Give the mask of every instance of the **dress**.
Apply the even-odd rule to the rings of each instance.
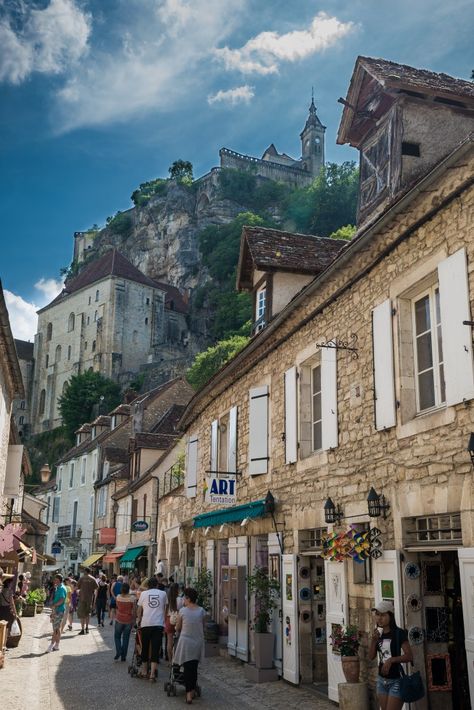
[[[201,606],[194,609],[188,607],[184,607],[179,611],[179,615],[182,619],[182,627],[180,635],[173,657],[173,662],[180,665],[193,660],[201,661],[204,657],[204,639],[203,622],[206,612]]]

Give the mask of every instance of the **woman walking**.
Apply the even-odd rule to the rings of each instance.
[[[78,610],[77,609],[79,598],[77,587],[77,583],[75,579],[70,579],[71,595],[68,610],[68,615],[67,619],[68,623],[68,630],[72,630],[73,626],[74,613]]]
[[[401,697],[400,680],[402,673],[401,663],[408,663],[413,661],[412,650],[408,641],[407,631],[398,627],[395,621],[393,604],[388,601],[382,601],[374,608],[376,628],[373,633],[369,651],[369,659],[373,660],[378,655],[377,699],[381,710],[401,710],[404,703]]]
[[[110,625],[112,625],[115,617],[116,609],[116,599],[121,590],[123,582],[123,576],[119,575],[113,575],[112,580],[109,586],[109,611]]]
[[[204,646],[204,622],[206,613],[204,609],[197,604],[197,593],[195,589],[186,588],[184,592],[184,606],[179,612],[176,624],[176,629],[180,634],[172,662],[183,666],[186,695],[186,703],[191,704],[194,697],[197,683],[198,663],[203,658]]]
[[[177,595],[179,595],[179,585],[175,583],[170,586],[168,593],[168,600],[165,615],[165,631],[167,642],[167,657],[171,666],[173,651],[173,641],[175,632],[175,628],[179,610],[183,607],[183,599]]]
[[[7,626],[8,634],[10,634],[11,627],[17,615],[14,599],[14,586],[12,583],[12,575],[7,577],[4,573],[2,580],[2,587],[0,593],[0,620],[7,621]]]
[[[136,597],[130,593],[130,587],[128,583],[123,583],[119,594],[116,599],[116,616],[114,634],[116,653],[114,660],[118,660],[120,658],[122,662],[126,661],[126,657],[132,628],[135,623],[136,615]]]
[[[108,585],[105,573],[101,573],[99,579],[97,592],[96,597],[96,605],[97,621],[99,628],[100,626],[104,627],[104,621],[106,608],[107,604],[108,590]]]

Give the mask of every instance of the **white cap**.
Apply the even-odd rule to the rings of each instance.
[[[382,614],[390,612],[394,615],[394,606],[392,602],[384,600],[384,601],[379,602],[376,606],[372,608],[372,611],[376,611]]]

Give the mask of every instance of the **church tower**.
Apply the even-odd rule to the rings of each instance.
[[[325,162],[325,132],[326,128],[318,118],[313,95],[309,110],[309,114],[304,128],[300,135],[302,146],[302,161],[305,166],[307,171],[314,177],[318,175]]]

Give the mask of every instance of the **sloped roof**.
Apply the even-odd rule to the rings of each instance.
[[[96,260],[94,260],[83,269],[77,276],[67,280],[62,291],[51,303],[38,311],[39,314],[51,306],[61,301],[69,295],[106,278],[112,276],[122,278],[139,283],[157,289],[161,289],[157,282],[147,276],[136,267],[116,249],[112,249]]]
[[[165,413],[155,426],[152,429],[152,433],[158,433],[163,434],[176,435],[179,421],[187,405],[179,404],[173,404]]]
[[[134,450],[140,448],[148,448],[161,450],[165,450],[176,440],[177,435],[164,434],[158,433],[138,432],[130,441],[130,450]]]
[[[238,290],[252,288],[252,273],[253,269],[265,271],[286,271],[303,274],[316,275],[323,271],[346,245],[346,241],[288,232],[268,228],[244,226],[242,232],[239,262],[237,272],[237,286]]]
[[[445,74],[417,68],[383,59],[359,56],[356,61],[346,98],[337,137],[337,143],[343,144],[348,142],[355,147],[359,146],[361,139],[380,117],[390,108],[399,92],[407,92],[421,98],[428,98],[434,102],[443,103],[460,108],[474,106],[474,83],[463,79],[458,79]]]
[[[27,341],[16,339],[14,341],[19,361],[20,360],[33,360],[34,343]]]
[[[161,290],[165,291],[165,308],[183,313],[188,313],[189,308],[183,297],[183,296],[178,288],[167,283],[156,281],[155,284]]]
[[[115,409],[110,412],[110,416],[115,415],[115,414],[129,416],[130,414],[130,404],[120,403]]]
[[[128,454],[127,450],[116,446],[104,446],[103,457],[110,463],[117,463],[124,464],[128,462]]]

